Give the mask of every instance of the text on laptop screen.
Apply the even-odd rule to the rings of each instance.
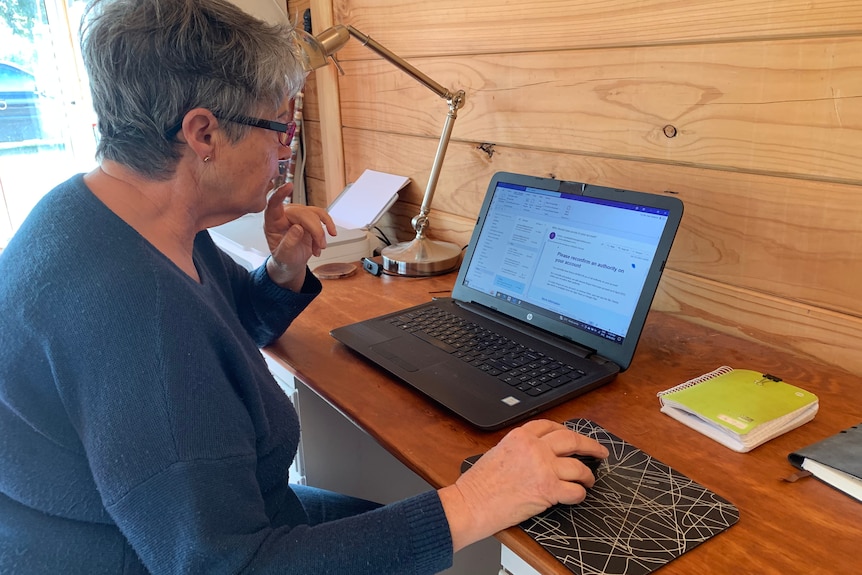
[[[621,345],[628,332],[637,303],[669,214],[668,210],[499,182],[497,186],[464,279],[465,286]]]

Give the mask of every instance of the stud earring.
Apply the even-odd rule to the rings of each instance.
[[[208,163],[210,161],[211,157],[211,156],[208,155],[204,157],[203,160],[204,163]]]

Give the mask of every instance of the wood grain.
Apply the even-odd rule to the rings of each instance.
[[[577,51],[508,53],[476,56],[416,59],[412,63],[447,87],[466,90],[466,102],[454,127],[453,138],[550,151],[562,151],[723,169],[862,183],[862,163],[855,160],[862,141],[862,38],[820,38],[784,41],[604,49]],[[447,110],[443,101],[385,61],[343,62],[345,76],[340,78],[342,124],[347,127],[401,134],[438,136]],[[674,138],[664,135],[667,126],[673,126]]]
[[[703,0],[696,2],[657,0],[584,0],[577,2],[562,2],[558,0],[532,0],[528,2],[501,2],[497,0],[437,0],[427,3],[404,0],[341,0],[333,2],[333,18],[337,23],[350,24],[370,35],[401,56],[476,54],[622,46],[644,46],[679,43],[858,34],[862,28],[862,6],[854,0]],[[342,59],[368,59],[368,51],[353,41],[343,50]]]
[[[668,263],[669,267],[692,275],[843,313],[859,315],[862,284],[858,275],[848,272],[862,255],[862,202],[858,202],[858,188],[850,185],[686,167],[671,169],[659,164],[495,146],[490,156],[475,143],[456,142],[450,146],[432,206],[432,225],[439,235],[443,230],[460,230],[459,235],[447,232],[444,239],[466,245],[490,179],[496,171],[512,171],[662,194],[670,191],[685,203],[685,214]],[[344,129],[348,179],[355,180],[366,167],[411,177],[411,184],[400,193],[401,204],[396,213],[415,214],[421,201],[436,143],[431,139],[350,129]]]
[[[345,187],[344,170],[344,157],[342,143],[338,81],[336,69],[331,65],[312,71],[314,78],[309,100],[315,101],[309,107],[312,118],[316,117],[319,123],[321,154],[319,158],[326,160],[318,162],[325,175],[325,179],[332,188],[340,190]],[[333,25],[333,8],[331,3],[316,0],[308,3],[312,26],[312,34],[317,34]],[[301,14],[306,8],[304,3],[294,4],[288,1],[288,12]],[[327,201],[335,197],[330,198],[327,193]]]
[[[862,321],[856,316],[840,314],[812,306],[796,304],[788,300],[749,290],[744,290],[725,284],[720,284],[673,270],[666,270],[661,281],[660,288],[653,305],[653,309],[667,312],[714,329],[735,335],[749,342],[758,342],[774,349],[787,350],[816,362],[827,362],[862,376]]]

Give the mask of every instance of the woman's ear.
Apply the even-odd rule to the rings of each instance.
[[[177,138],[185,142],[194,153],[203,161],[208,161],[214,157],[215,153],[216,132],[219,122],[209,109],[202,108],[195,108],[186,113],[183,119],[181,130]]]

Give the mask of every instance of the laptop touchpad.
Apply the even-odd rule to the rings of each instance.
[[[371,351],[396,364],[407,371],[416,371],[440,362],[441,357],[435,353],[429,353],[425,344],[411,337],[405,338],[396,338],[370,346]]]

